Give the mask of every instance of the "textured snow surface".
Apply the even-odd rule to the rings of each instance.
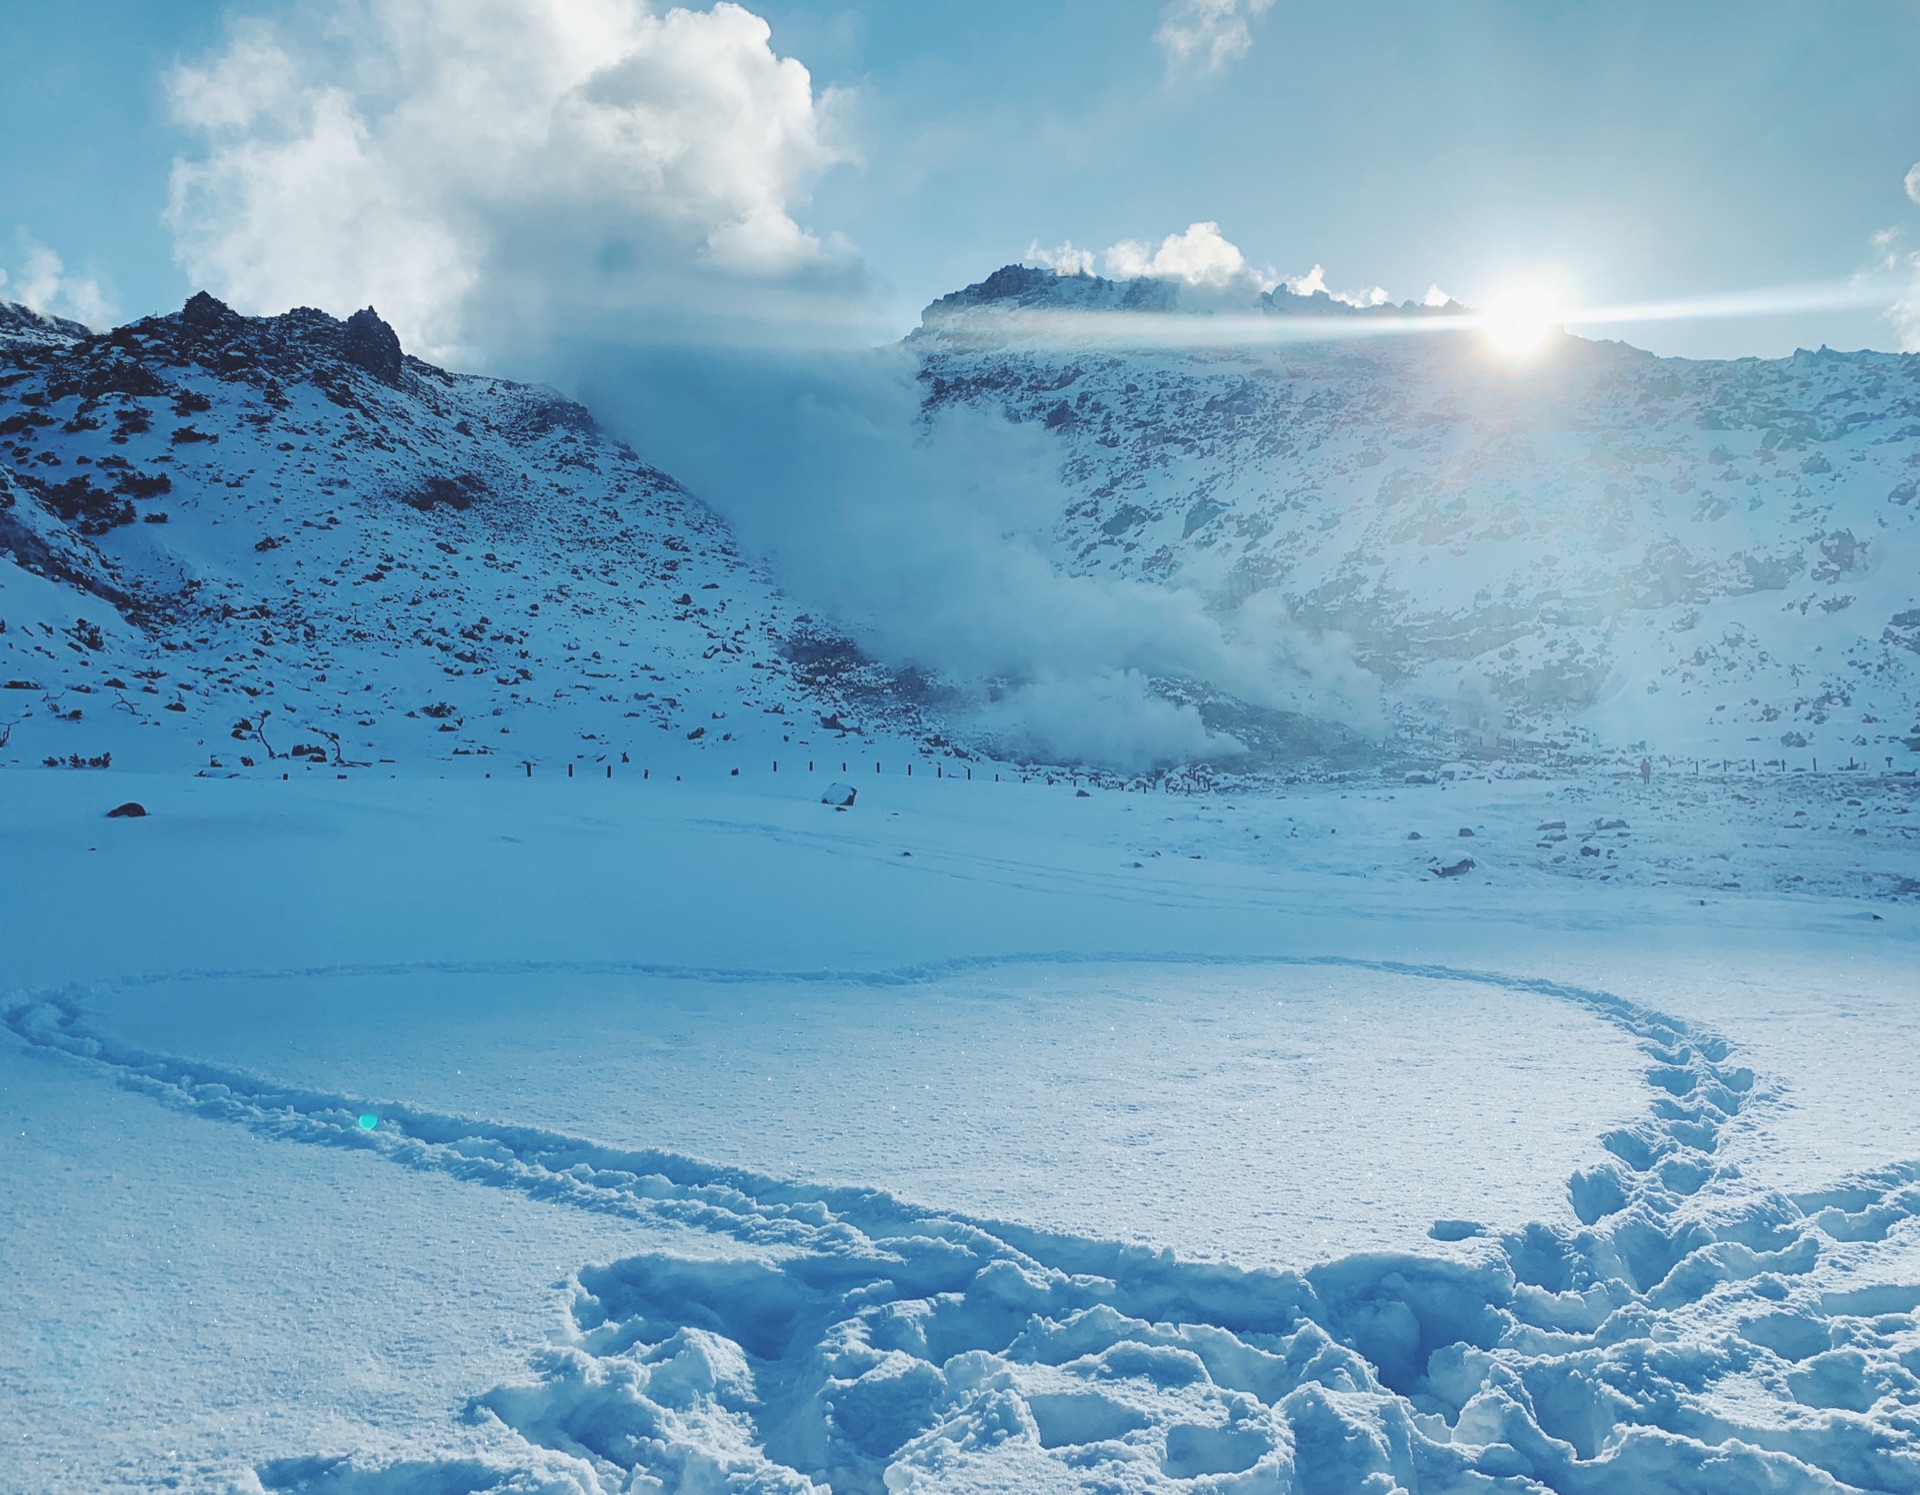
[[[1603,1158],[1598,1136],[1633,1119],[1639,1056],[1630,1042],[1583,1011],[1492,986],[1333,967],[1091,966],[1076,962],[898,980],[704,981],[662,974],[420,971],[219,979],[98,993],[88,1015],[123,1038],[312,1086],[496,1116],[629,1146],[649,1145],[778,1176],[884,1187],[901,1197],[1044,1227],[1148,1243],[1250,1266],[1296,1266],[1353,1249],[1420,1247],[1434,1218],[1468,1215],[1499,1227],[1570,1216],[1564,1177]]]
[[[235,782],[119,776],[153,813],[107,823],[80,775],[0,779],[1,886],[25,984],[4,1000],[5,1169],[22,1201],[0,1229],[9,1274],[0,1379],[27,1489],[223,1488],[307,1491],[970,1489],[1573,1490],[1915,1489],[1914,1405],[1920,1405],[1920,1115],[1881,1102],[1911,1042],[1912,910],[1868,901],[1589,882],[1516,861],[1500,883],[1350,870],[1330,901],[1331,852],[1270,863],[1216,798],[1154,823],[1199,854],[1121,862],[1152,795],[880,779],[842,814],[797,782]],[[1459,784],[1377,802],[1319,789],[1266,810],[1349,838],[1468,800]],[[1373,1119],[1424,1093],[1435,1140]],[[1419,1056],[1449,1061],[1425,1083],[1395,1063],[1424,1015]],[[1019,1152],[1037,1107],[1055,1164]],[[1852,841],[1840,825],[1806,832],[1807,855]],[[887,1129],[920,1086],[915,1138]],[[1488,1183],[1486,1167],[1564,1171]],[[732,1066],[699,1062],[723,1032]]]

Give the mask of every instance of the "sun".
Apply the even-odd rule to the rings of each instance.
[[[1482,329],[1489,343],[1497,352],[1510,357],[1522,357],[1536,352],[1563,319],[1563,312],[1556,297],[1543,286],[1515,286],[1494,298],[1482,315]]]

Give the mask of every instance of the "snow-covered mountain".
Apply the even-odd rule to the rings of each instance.
[[[1821,351],[1779,361],[1687,362],[1557,334],[1529,361],[1491,357],[1458,306],[1357,308],[1277,290],[1241,308],[1163,281],[1124,282],[1012,267],[931,306],[913,337],[929,417],[964,404],[1044,428],[1058,445],[1064,496],[1051,541],[1060,568],[1195,590],[1231,634],[1288,636],[1378,694],[1392,747],[1537,753],[1542,744],[1786,763],[1907,761],[1920,732],[1920,359]],[[546,760],[737,749],[745,761],[833,740],[847,723],[944,741],[951,734],[831,629],[798,612],[711,511],[552,391],[440,370],[408,356],[374,312],[244,318],[203,294],[180,311],[103,334],[5,305],[0,320],[0,762],[163,761],[229,769],[290,752],[331,764],[489,755]],[[1161,682],[1253,749],[1247,768],[1355,752],[1351,731],[1237,701],[1212,681]],[[1432,335],[1340,336],[1414,327]]]
[[[1317,644],[1349,649],[1403,728],[1459,734],[1484,746],[1524,739],[1745,759],[1901,761],[1920,739],[1920,357],[1822,351],[1774,361],[1694,362],[1555,333],[1524,362],[1492,356],[1458,306],[1357,309],[1280,290],[1247,307],[1246,337],[1216,319],[1218,296],[1182,318],[1189,294],[1167,282],[1118,282],[1013,266],[928,308],[914,335],[929,414],[964,403],[1043,425],[1057,436],[1067,497],[1053,537],[1060,566],[1197,589],[1230,627],[1295,629]],[[1329,337],[1310,341],[1272,318],[1329,318]],[[1387,327],[1428,335],[1340,336]]]
[[[864,722],[887,717],[886,679],[790,605],[709,510],[550,390],[445,372],[404,354],[395,333],[369,308],[343,322],[313,309],[248,319],[202,293],[175,315],[145,319],[103,335],[7,305],[0,313],[0,762],[160,761],[229,769],[284,753],[331,764],[472,754],[555,760],[750,746],[755,757],[858,702]]]

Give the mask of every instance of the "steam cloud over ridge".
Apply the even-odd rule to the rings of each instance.
[[[1156,676],[1202,680],[1252,704],[1374,724],[1376,694],[1334,645],[1315,645],[1257,598],[1231,624],[1212,614],[1198,593],[1115,577],[1066,575],[1048,554],[1048,535],[1063,506],[1057,453],[1047,432],[965,409],[922,421],[911,353],[898,347],[861,354],[746,358],[603,348],[579,359],[588,400],[727,513],[748,546],[774,558],[776,573],[800,598],[850,628],[865,647],[892,665],[925,667],[957,683],[978,725],[1016,752],[1125,768],[1236,755],[1238,743],[1205,727],[1197,710],[1163,700],[1149,685]]]
[[[856,350],[879,330],[860,255],[840,236],[808,230],[797,217],[820,175],[853,155],[836,128],[842,100],[772,48],[768,24],[736,4],[658,13],[640,0],[394,0],[365,24],[319,33],[238,22],[218,55],[180,68],[170,82],[175,117],[203,137],[204,151],[174,164],[170,219],[180,260],[195,278],[244,311],[375,305],[415,353],[551,381],[582,395],[604,420],[725,514],[800,600],[847,628],[883,662],[926,669],[956,687],[956,708],[1012,751],[1126,768],[1235,755],[1240,745],[1154,689],[1157,678],[1197,680],[1254,704],[1366,723],[1375,707],[1350,666],[1252,605],[1225,623],[1195,594],[1137,581],[1064,575],[1045,542],[1067,500],[1057,476],[1060,452],[1043,432],[968,412],[922,421],[910,354]],[[1127,242],[1108,254],[1114,265],[1229,290],[1264,280],[1209,222],[1154,247]]]

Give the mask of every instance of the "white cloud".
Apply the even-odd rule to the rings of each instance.
[[[805,67],[772,51],[767,22],[734,3],[658,14],[643,0],[396,0],[348,15],[349,0],[328,0],[343,23],[328,38],[296,37],[254,21],[238,25],[217,57],[176,71],[169,90],[175,118],[204,137],[204,153],[175,161],[169,215],[178,257],[193,278],[249,312],[311,302],[339,312],[375,304],[414,350],[446,359],[630,312],[636,320],[738,301],[766,314],[769,282],[813,277],[844,282],[858,264],[844,244],[811,235],[793,217],[822,172],[849,156],[834,140],[835,95],[816,95]]]
[[[1391,299],[1386,289],[1377,285],[1358,291],[1334,291],[1327,283],[1323,266],[1317,262],[1306,274],[1283,278],[1281,282],[1291,294],[1298,296],[1327,295],[1331,300],[1354,307],[1370,307],[1384,304]],[[1429,293],[1429,297],[1439,288],[1435,287]]]
[[[1904,188],[1909,200],[1920,205],[1920,163],[1916,163],[1907,172],[1904,179]]]
[[[1295,296],[1327,295],[1334,301],[1356,307],[1379,306],[1392,299],[1386,289],[1377,285],[1350,291],[1334,291],[1327,283],[1323,266],[1316,263],[1306,274],[1284,277],[1271,268],[1257,269],[1239,248],[1225,238],[1214,221],[1192,223],[1184,232],[1166,236],[1157,246],[1143,240],[1123,240],[1104,251],[1105,274],[1115,279],[1151,278],[1177,281],[1210,292],[1267,292],[1282,286]],[[1055,265],[1062,254],[1078,255],[1090,270],[1092,257],[1065,244],[1057,251],[1043,251],[1036,245],[1029,249],[1028,262]],[[1446,298],[1435,286],[1428,296],[1437,293]]]
[[[1035,239],[1030,244],[1024,260],[1026,264],[1054,270],[1056,274],[1065,276],[1094,274],[1096,259],[1093,251],[1078,249],[1069,241],[1049,250]]]
[[[1271,8],[1274,0],[1169,0],[1154,38],[1164,54],[1169,77],[1217,74],[1251,50],[1252,38],[1249,22]]]
[[[1190,285],[1220,289],[1242,282],[1254,283],[1265,289],[1274,283],[1272,275],[1256,273],[1240,250],[1221,234],[1218,223],[1208,221],[1191,224],[1183,233],[1167,235],[1157,247],[1140,240],[1124,240],[1107,249],[1104,256],[1106,273],[1116,279],[1153,278],[1181,280]]]
[[[1888,228],[1872,234],[1869,241],[1873,252],[1873,268],[1883,274],[1904,274],[1908,276],[1908,287],[1885,311],[1884,316],[1897,329],[1901,352],[1920,352],[1920,253],[1903,248],[1904,232],[1898,228]],[[1914,171],[1908,177],[1910,189],[1914,179]]]
[[[15,234],[20,256],[11,274],[0,269],[0,292],[39,313],[70,318],[97,329],[112,325],[115,313],[109,296],[97,279],[68,273],[61,256],[22,228]]]
[[[1320,293],[1331,294],[1324,277],[1324,267],[1317,263],[1304,275],[1289,277],[1284,281],[1289,293],[1298,296],[1309,296]]]

